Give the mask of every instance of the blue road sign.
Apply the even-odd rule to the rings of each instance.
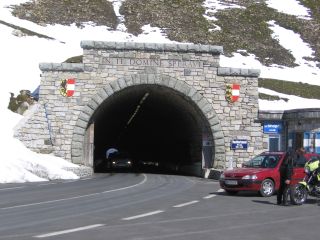
[[[248,147],[248,142],[247,140],[239,139],[234,139],[236,140],[232,140],[231,143],[231,149],[235,150],[236,149],[245,149],[245,151]]]

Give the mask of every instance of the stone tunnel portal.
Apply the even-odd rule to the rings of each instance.
[[[177,170],[182,171],[193,166],[197,172],[201,170],[203,143],[204,136],[211,136],[210,129],[207,121],[195,103],[186,96],[169,87],[149,84],[143,84],[145,85],[131,86],[117,92],[105,99],[92,116],[91,122],[94,122],[94,166],[99,161],[105,158],[105,153],[108,148],[115,147],[122,151],[127,152],[133,159],[133,163],[137,165],[139,161],[150,161],[159,163],[159,169],[166,170]],[[210,148],[209,153],[209,165],[212,165],[213,152]]]
[[[230,159],[236,159],[233,166],[238,166],[247,159],[256,155],[265,149],[267,139],[261,130],[261,123],[256,122],[259,108],[258,99],[258,78],[261,70],[224,67],[220,67],[220,55],[224,50],[220,46],[189,44],[170,44],[122,42],[82,41],[83,55],[83,63],[43,63],[39,65],[42,72],[38,106],[30,116],[16,130],[15,136],[33,151],[51,153],[82,167],[74,171],[80,176],[90,175],[100,159],[104,159],[106,148],[116,147],[129,153],[136,161],[143,160],[157,161],[166,168],[187,167],[200,170],[204,178],[217,176],[230,163]],[[246,149],[233,150],[230,146],[231,140],[244,140],[248,143]],[[63,85],[68,80],[72,80],[73,84]],[[231,101],[236,96],[237,102]]]

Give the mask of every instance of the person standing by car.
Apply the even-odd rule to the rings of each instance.
[[[287,206],[288,204],[288,192],[290,185],[291,178],[293,173],[293,154],[291,153],[287,153],[286,156],[279,169],[280,173],[280,185],[279,189],[277,193],[277,204],[280,205],[282,204],[283,205]]]

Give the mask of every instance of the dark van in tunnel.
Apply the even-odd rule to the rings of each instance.
[[[131,157],[130,157],[128,153],[124,152],[118,152],[114,154],[106,161],[108,161],[108,165],[110,169],[131,169],[133,166],[133,161]]]

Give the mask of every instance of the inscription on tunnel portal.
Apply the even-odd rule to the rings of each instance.
[[[141,66],[160,67],[175,68],[179,67],[186,68],[202,68],[203,66],[203,61],[185,60],[177,60],[157,59],[156,59],[134,58],[103,58],[102,62],[103,64],[112,65],[136,66]]]

